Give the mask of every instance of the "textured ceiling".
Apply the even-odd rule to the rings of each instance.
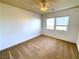
[[[32,11],[38,13],[42,13],[40,12],[39,1],[41,0],[0,0],[0,2],[3,2],[14,6],[22,8],[26,10]],[[48,13],[58,11],[65,9],[66,9],[74,7],[79,6],[79,0],[46,0],[49,4],[49,10],[45,13]]]

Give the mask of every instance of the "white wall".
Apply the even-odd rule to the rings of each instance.
[[[78,50],[79,52],[79,26],[78,29],[77,40],[76,42]],[[78,23],[78,25],[79,25],[79,24]]]
[[[26,11],[22,9],[11,6],[3,3],[0,3],[0,50],[10,47],[14,45],[25,41],[37,36],[41,34],[40,31],[41,33],[41,20],[40,15],[36,14],[32,12]]]
[[[77,37],[78,28],[79,26],[78,27],[79,20],[78,22],[79,18],[79,8],[75,8],[73,9],[65,10],[53,13],[47,14],[43,17],[43,31],[42,29],[43,34],[51,36],[57,38],[71,42],[76,43]],[[47,18],[56,17],[60,17],[61,16],[69,16],[70,17],[69,22],[68,31],[65,32],[63,31],[49,30],[46,29],[46,20]]]
[[[77,46],[79,52],[79,34],[78,32],[78,35]]]

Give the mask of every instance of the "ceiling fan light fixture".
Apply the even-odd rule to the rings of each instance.
[[[41,2],[40,4],[40,8],[42,12],[46,12],[48,9],[47,2],[43,1],[45,2]]]
[[[41,7],[41,11],[44,12],[48,10],[48,7],[44,6],[45,7]]]

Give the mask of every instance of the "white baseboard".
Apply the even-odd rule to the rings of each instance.
[[[3,48],[0,48],[0,51],[2,51],[6,49],[10,48],[17,45],[29,40],[30,40],[36,37],[41,35],[41,33],[33,36],[30,36],[30,37],[22,41],[16,42],[11,45],[8,46]]]
[[[43,33],[43,35],[49,36],[55,38],[62,40],[64,39],[59,38],[46,34]],[[65,40],[64,41],[76,44],[76,43],[71,41]]]

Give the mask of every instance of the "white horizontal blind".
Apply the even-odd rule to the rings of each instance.
[[[69,16],[64,16],[66,17],[60,17],[54,18],[50,18],[46,20],[46,27],[47,29],[58,30],[67,31],[69,19]]]
[[[60,30],[67,31],[68,24],[69,18],[69,16],[64,16],[66,17],[60,17],[56,18],[56,30]]]
[[[49,18],[51,19],[47,19],[46,24],[46,28],[49,29],[54,29],[54,23],[55,19],[53,18]]]

